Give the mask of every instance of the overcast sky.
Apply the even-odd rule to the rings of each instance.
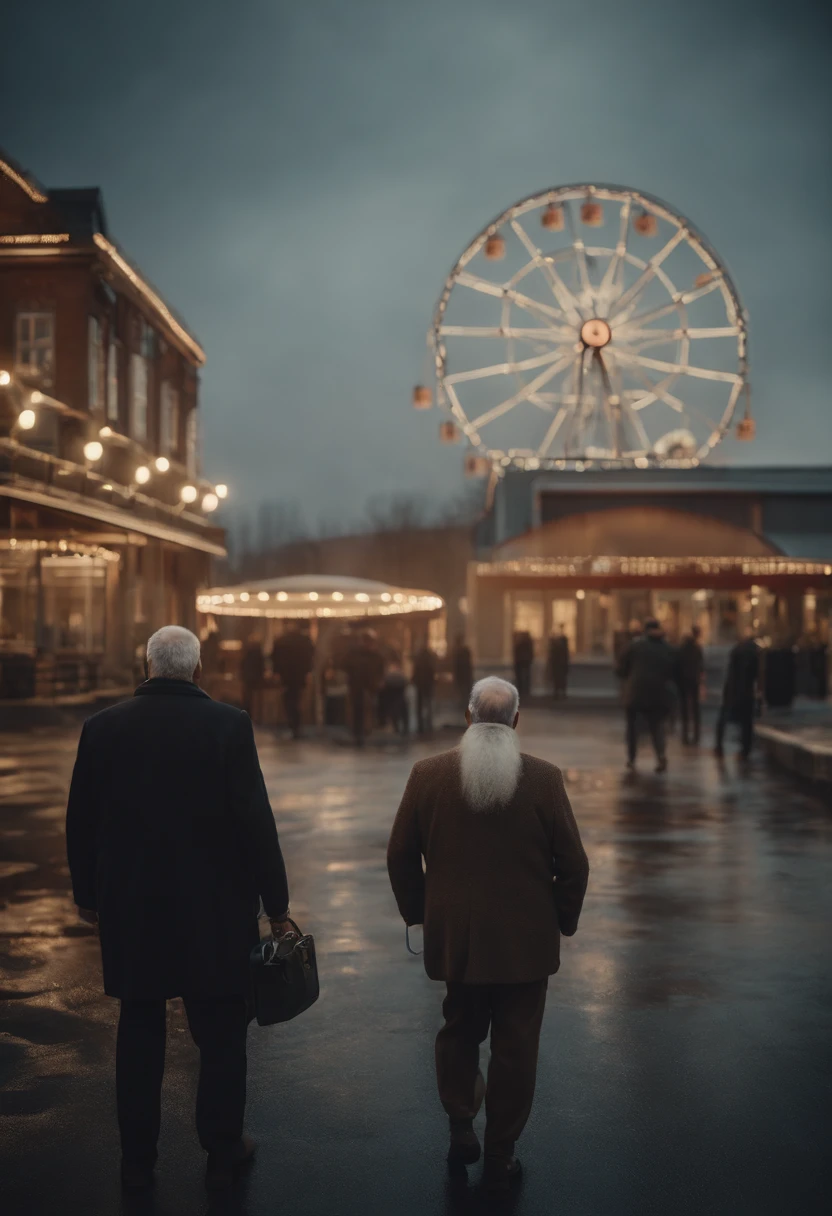
[[[410,386],[424,374],[425,331],[444,277],[464,246],[497,211],[540,187],[593,179],[633,185],[666,199],[703,230],[731,268],[750,315],[752,385],[759,437],[755,445],[721,444],[717,459],[808,463],[832,460],[830,302],[830,47],[828,6],[748,0],[637,0],[301,0],[185,0],[8,2],[1,50],[4,125],[0,142],[47,186],[101,186],[113,235],[188,322],[208,351],[202,391],[206,474],[230,482],[236,501],[298,500],[307,518],[358,516],[368,495],[411,491],[442,499],[460,491],[462,450],[438,446],[436,414],[411,411]]]

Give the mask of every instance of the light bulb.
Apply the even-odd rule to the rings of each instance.
[[[147,466],[140,466],[135,470],[134,479],[140,485],[146,484],[149,480],[151,475],[150,470]]]
[[[183,502],[187,504],[193,503],[199,494],[196,487],[190,484],[185,484],[180,491],[180,497]]]
[[[0,386],[6,386],[10,383],[11,379],[10,373],[3,369],[0,373]]]
[[[25,409],[18,415],[18,425],[21,429],[26,430],[32,429],[35,425],[37,420],[37,416],[34,410],[30,409]]]
[[[93,462],[100,460],[103,454],[103,445],[96,439],[85,444],[83,450],[84,455],[87,460]]]
[[[219,499],[225,499],[228,494],[228,487],[224,483],[220,483],[215,486],[214,491]]]
[[[170,462],[167,457],[161,456],[156,458],[155,462],[155,467],[158,472],[163,473],[167,472],[170,468]]]
[[[202,500],[202,509],[207,512],[211,512],[216,509],[219,503],[219,499],[215,493],[210,492],[205,494]]]

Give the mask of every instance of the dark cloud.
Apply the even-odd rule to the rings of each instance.
[[[188,320],[209,350],[203,388],[207,471],[229,478],[239,499],[296,498],[309,516],[358,513],[369,493],[411,490],[444,497],[459,488],[461,452],[438,447],[435,415],[410,412],[409,388],[423,371],[424,333],[445,273],[473,234],[502,207],[539,187],[594,178],[631,184],[666,198],[704,231],[731,267],[751,316],[752,376],[760,439],[751,449],[723,443],[719,458],[806,462],[829,460],[829,118],[830,38],[826,7],[740,2],[544,3],[540,0],[421,0],[417,5],[387,0],[254,0],[235,6],[215,0],[113,5],[89,0],[71,8],[51,0],[17,9],[11,35],[4,39],[5,144],[48,185],[102,185],[115,235]]]

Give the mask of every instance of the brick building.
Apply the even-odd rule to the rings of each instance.
[[[136,652],[152,630],[167,621],[194,626],[196,590],[208,583],[210,559],[224,555],[224,535],[210,518],[226,488],[205,483],[199,469],[198,383],[205,353],[185,325],[111,239],[99,189],[46,190],[0,150],[0,698],[75,693],[126,683],[134,678]]]

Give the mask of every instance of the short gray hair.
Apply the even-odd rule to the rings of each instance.
[[[146,651],[148,664],[152,664],[152,677],[186,680],[191,681],[200,660],[200,641],[190,630],[180,626],[168,625],[159,629],[149,638]]]
[[[519,707],[519,694],[517,688],[507,681],[495,676],[489,676],[480,680],[473,686],[468,707],[474,723],[483,722],[497,723],[512,726]]]

